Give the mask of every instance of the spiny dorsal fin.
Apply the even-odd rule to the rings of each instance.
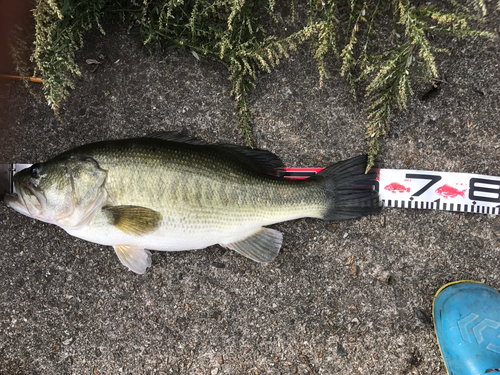
[[[269,174],[275,176],[279,174],[278,169],[282,168],[283,164],[280,158],[276,155],[269,151],[251,148],[243,146],[228,144],[209,144],[203,140],[194,137],[190,137],[181,133],[173,131],[166,132],[158,132],[150,134],[145,138],[150,138],[163,140],[171,142],[183,143],[191,145],[204,146],[208,149],[212,149],[229,154],[231,158],[234,158],[257,172]]]
[[[148,208],[137,206],[114,206],[103,208],[103,210],[110,223],[125,233],[130,235],[141,236],[155,231],[160,225],[162,218],[161,214],[158,212]]]
[[[195,137],[191,137],[183,134],[176,131],[166,131],[164,132],[155,132],[146,136],[146,138],[150,138],[163,140],[172,142],[185,143],[195,145],[209,145],[206,141]]]
[[[128,245],[115,245],[114,248],[117,255],[122,264],[132,271],[138,274],[144,274],[146,270],[151,264],[151,253],[147,250],[143,248],[138,246]]]

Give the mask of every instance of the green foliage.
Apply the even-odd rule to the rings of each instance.
[[[129,0],[37,0],[34,15],[36,23],[35,48],[31,57],[44,81],[45,96],[56,113],[60,103],[68,93],[67,89],[72,86],[72,76],[81,74],[74,60],[74,52],[81,47],[83,33],[93,26],[99,27],[104,14],[118,14],[122,20],[132,20],[139,26],[146,46],[152,46],[159,41],[166,41],[191,50],[196,56],[203,55],[222,61],[229,71],[232,84],[231,94],[237,102],[241,135],[247,145],[252,145],[252,122],[247,100],[259,71],[269,72],[306,41],[317,63],[320,85],[328,78],[328,65],[333,58],[341,64],[341,73],[350,83],[354,96],[362,81],[369,100],[367,134],[371,161],[379,150],[378,139],[387,133],[392,111],[399,108],[405,108],[408,95],[412,93],[412,79],[422,77],[431,83],[438,75],[434,54],[447,51],[433,46],[431,36],[437,34],[445,34],[462,37],[472,36],[493,37],[488,33],[477,30],[469,24],[481,18],[469,12],[464,0],[451,0],[439,3],[444,9],[431,4],[416,6],[409,0],[308,0],[308,4],[297,4],[296,0],[281,0],[288,3],[277,6],[276,0]],[[473,0],[473,11],[484,16],[487,10],[488,0]],[[294,32],[284,33],[283,22],[288,24],[295,22]],[[285,6],[291,10],[286,18],[279,11]]]
[[[40,74],[44,84],[45,96],[53,110],[57,113],[60,103],[68,94],[68,87],[73,88],[72,75],[80,75],[80,71],[74,60],[75,51],[83,46],[83,33],[89,29],[95,24],[104,33],[99,21],[105,5],[106,0],[88,0],[84,2],[68,0],[37,0],[33,14],[35,19],[35,47],[30,59],[35,63],[35,75]]]
[[[391,113],[396,108],[402,109],[406,107],[408,93],[412,95],[411,79],[416,69],[420,71],[422,76],[429,82],[438,77],[438,72],[435,62],[434,52],[448,52],[447,50],[433,47],[427,35],[431,35],[439,33],[460,36],[470,36],[495,37],[491,34],[469,28],[468,21],[474,17],[467,13],[452,13],[439,10],[432,5],[415,7],[405,0],[392,0],[391,4],[396,22],[395,33],[395,45],[380,54],[365,55],[359,60],[362,71],[361,78],[368,78],[370,82],[366,89],[366,94],[369,98],[367,133],[369,141],[369,152],[370,162],[369,167],[373,164],[375,157],[379,150],[379,138],[388,132]]]

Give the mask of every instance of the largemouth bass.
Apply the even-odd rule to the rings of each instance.
[[[314,177],[304,180],[290,180],[276,176],[282,164],[277,156],[267,151],[251,149],[234,145],[209,145],[200,140],[171,133],[163,133],[141,138],[105,141],[84,145],[65,152],[43,163],[37,163],[13,176],[16,194],[7,195],[4,200],[8,206],[29,217],[60,226],[71,235],[99,244],[113,246],[122,264],[140,275],[152,264],[149,250],[172,251],[200,249],[216,244],[233,250],[255,261],[265,263],[273,261],[281,248],[282,235],[279,231],[263,227],[271,224],[306,217],[334,220],[350,219],[379,212],[382,207],[378,194],[373,188],[377,174],[373,172],[365,173],[367,157],[360,156],[330,166]]]

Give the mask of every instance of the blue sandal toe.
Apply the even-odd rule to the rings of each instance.
[[[435,328],[439,346],[449,375],[482,375],[487,373],[500,374],[500,293],[484,284],[472,281],[459,281],[443,286],[436,294],[433,305],[433,313]]]

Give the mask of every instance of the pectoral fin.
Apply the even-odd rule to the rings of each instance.
[[[132,271],[138,274],[144,274],[146,270],[151,264],[151,253],[147,250],[141,247],[130,245],[115,245],[114,248],[118,257],[122,264]]]
[[[158,212],[148,208],[137,206],[110,206],[102,209],[110,223],[125,233],[137,236],[141,236],[155,231],[160,225],[162,218],[161,214]]]
[[[261,228],[256,232],[244,239],[235,243],[227,244],[223,246],[236,251],[240,254],[253,260],[260,263],[270,263],[275,259],[279,252],[282,243],[283,237],[282,233],[276,230],[267,228]]]

